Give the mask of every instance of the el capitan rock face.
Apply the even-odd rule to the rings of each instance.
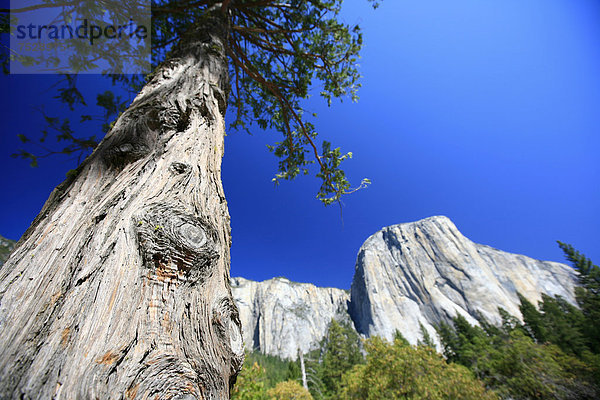
[[[476,323],[479,314],[494,323],[501,322],[497,307],[502,307],[513,315],[520,317],[518,291],[535,305],[541,298],[541,292],[552,296],[559,295],[571,302],[575,302],[573,291],[576,280],[576,273],[572,268],[560,263],[540,261],[521,255],[508,253],[483,245],[477,244],[464,237],[447,217],[437,216],[412,223],[400,224],[384,228],[367,239],[359,251],[351,291],[350,314],[358,331],[367,336],[377,335],[391,340],[397,328],[412,344],[421,338],[420,324],[435,338],[434,326],[442,321],[448,321],[459,313],[472,323]]]
[[[520,316],[518,291],[535,305],[541,298],[541,293],[560,296],[575,304],[573,292],[576,281],[576,272],[571,268],[561,263],[540,261],[521,255],[504,252],[485,245],[477,244],[464,237],[447,217],[437,216],[414,222],[395,225],[381,229],[366,240],[359,251],[350,296],[344,289],[320,288],[310,284],[292,282],[284,278],[276,278],[262,282],[251,281],[241,278],[232,278],[232,292],[240,313],[246,348],[259,350],[264,353],[295,359],[299,348],[305,352],[318,346],[332,318],[352,320],[357,331],[365,336],[377,335],[390,340],[398,329],[410,343],[415,344],[422,337],[421,326],[436,340],[435,326],[442,321],[450,322],[452,317],[461,314],[470,322],[476,324],[480,315],[495,323],[501,322],[497,307],[502,307],[514,316]]]

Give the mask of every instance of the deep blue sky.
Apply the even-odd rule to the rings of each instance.
[[[232,274],[258,280],[281,276],[325,286],[350,287],[357,250],[365,239],[381,227],[441,214],[450,217],[467,237],[479,243],[545,260],[562,261],[564,257],[554,241],[566,241],[600,263],[600,161],[600,4],[595,0],[496,0],[492,1],[440,0],[386,1],[374,12],[365,1],[351,0],[345,5],[344,20],[363,26],[365,45],[361,61],[362,84],[359,103],[336,103],[329,109],[317,96],[307,105],[319,114],[316,125],[323,137],[355,155],[346,165],[346,172],[354,183],[367,176],[374,183],[369,188],[344,198],[343,225],[337,206],[323,207],[315,198],[318,182],[307,176],[274,188],[271,182],[277,161],[264,146],[277,140],[275,134],[258,131],[252,136],[231,131],[226,139],[223,178],[232,218]],[[4,182],[0,205],[0,234],[16,240],[31,222],[54,186],[60,182],[73,162],[62,159],[44,159],[39,169],[30,169],[25,162],[8,157],[20,146],[14,135],[39,130],[43,124],[33,108],[46,101],[43,92],[53,77],[12,76],[0,78],[2,89],[0,160]],[[99,83],[88,77],[83,83],[93,88]]]

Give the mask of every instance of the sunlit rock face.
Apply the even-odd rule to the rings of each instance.
[[[325,334],[331,319],[351,319],[357,331],[366,337],[376,335],[391,340],[397,329],[412,345],[421,340],[423,328],[437,341],[435,327],[442,321],[450,322],[453,317],[460,314],[473,324],[478,324],[478,319],[482,317],[493,323],[500,323],[499,307],[520,318],[518,292],[537,305],[543,292],[551,296],[559,295],[574,304],[574,289],[577,274],[567,265],[536,260],[522,255],[513,254],[475,243],[464,237],[447,217],[437,216],[415,222],[389,226],[377,232],[365,241],[358,253],[350,294],[340,289],[316,287],[310,284],[292,282],[284,278],[275,278],[261,283],[232,277],[232,292],[240,312],[246,347],[269,354],[295,359],[299,349],[305,352],[317,346]]]
[[[437,216],[412,223],[400,224],[384,228],[367,239],[359,251],[351,292],[350,313],[358,331],[367,336],[376,335],[391,339],[397,329],[412,343],[416,343],[422,337],[421,325],[435,338],[435,326],[441,321],[448,321],[459,313],[473,324],[481,316],[494,323],[501,322],[497,307],[501,307],[513,315],[520,317],[518,291],[535,305],[541,298],[541,293],[561,296],[571,303],[575,302],[573,291],[577,274],[568,266],[560,263],[539,261],[522,255],[513,254],[475,243],[464,237],[447,217]]]
[[[261,282],[250,281],[243,278],[231,278],[231,284],[233,297],[238,307],[242,324],[244,340],[246,348],[259,350],[264,353],[292,359],[296,359],[299,349],[304,353],[316,347],[325,334],[331,319],[347,319],[347,304],[349,297],[348,291],[332,288],[320,288],[310,284],[293,282],[284,278],[275,278]]]

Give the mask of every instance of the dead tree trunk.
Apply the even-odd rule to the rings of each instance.
[[[222,44],[226,29],[218,18],[206,18],[199,29],[177,47],[170,59],[161,66],[92,155],[82,164],[75,175],[57,187],[0,272],[0,398],[51,399],[228,399],[229,387],[241,365],[243,354],[240,323],[229,287],[230,237],[229,216],[220,177],[228,83],[228,68]]]
[[[303,354],[299,347],[298,351],[300,362],[301,372],[302,384],[304,388],[304,389],[308,390],[308,388],[306,372]]]

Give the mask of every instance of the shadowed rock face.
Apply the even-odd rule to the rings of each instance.
[[[5,237],[0,236],[0,266],[4,263],[12,251],[15,245],[15,242],[9,239],[3,238]]]
[[[265,353],[295,360],[299,349],[304,353],[314,348],[324,336],[332,318],[340,319],[347,318],[347,303],[350,295],[344,290],[332,288],[319,288],[312,284],[292,282],[284,278],[275,278],[262,282],[251,281],[241,278],[231,278],[232,293],[238,308],[246,348],[259,350]]]
[[[350,313],[358,331],[368,336],[376,335],[391,339],[395,330],[399,330],[412,344],[421,338],[420,323],[435,338],[434,326],[441,321],[447,321],[460,313],[473,324],[480,315],[495,323],[501,322],[497,307],[502,307],[513,315],[520,317],[518,291],[535,305],[541,298],[541,293],[562,296],[571,303],[575,302],[573,291],[576,280],[576,272],[564,264],[540,261],[521,255],[507,253],[487,246],[474,243],[463,236],[447,217],[437,216],[412,223],[400,224],[384,228],[367,239],[359,251],[351,292]]]
[[[358,332],[366,336],[378,335],[390,340],[397,329],[414,345],[422,336],[420,325],[436,340],[435,325],[460,314],[473,324],[481,315],[493,323],[500,323],[499,306],[513,315],[520,317],[518,291],[534,304],[541,300],[541,294],[559,295],[575,304],[573,292],[577,274],[568,266],[560,263],[539,261],[522,255],[507,253],[487,246],[474,243],[463,236],[447,217],[438,216],[411,223],[395,225],[384,228],[367,239],[359,251],[350,296],[343,290],[291,282],[284,278],[276,278],[263,282],[255,282],[240,278],[232,278],[232,292],[239,309],[246,347],[286,358],[295,358],[299,347],[303,352],[315,347],[323,337],[331,318],[342,319],[351,318]]]

